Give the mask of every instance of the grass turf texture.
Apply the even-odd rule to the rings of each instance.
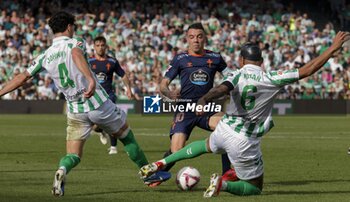
[[[0,115],[0,201],[52,201],[56,200],[75,201],[203,201],[202,194],[208,184],[211,173],[221,171],[220,155],[207,154],[195,159],[179,162],[172,170],[173,178],[169,181],[156,188],[149,188],[143,185],[137,174],[138,169],[128,158],[124,151],[121,142],[118,143],[118,155],[108,155],[106,146],[100,143],[98,137],[94,135],[87,141],[82,161],[68,176],[65,195],[63,199],[54,199],[50,192],[53,178],[59,160],[65,153],[65,141],[66,119],[64,115]],[[211,201],[226,201],[230,200],[245,201],[350,201],[350,157],[347,153],[347,149],[350,145],[350,117],[342,116],[287,116],[281,117],[275,116],[275,127],[263,139],[262,143],[265,171],[265,182],[262,196],[246,197],[239,197],[222,192],[219,196]],[[167,116],[151,116],[131,115],[128,119],[138,141],[150,161],[158,160],[168,148],[169,144],[168,134],[171,118]],[[175,186],[175,174],[181,168],[188,165],[197,168],[201,174],[201,181],[196,189],[190,192],[182,192]],[[210,133],[196,128],[192,134],[190,141],[206,138]]]

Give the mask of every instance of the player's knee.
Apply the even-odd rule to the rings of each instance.
[[[185,134],[181,133],[177,133],[173,135],[171,142],[171,152],[173,153],[181,149],[185,146],[187,136]]]
[[[164,158],[172,154],[171,150],[169,150],[165,152],[163,156],[163,158]]]
[[[253,185],[259,189],[261,192],[263,189],[263,175],[262,175],[257,178],[250,180],[249,179],[249,183]]]

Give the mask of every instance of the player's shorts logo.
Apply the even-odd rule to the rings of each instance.
[[[144,96],[143,103],[143,113],[160,113],[161,111],[161,107],[160,100],[162,99],[158,94],[155,96]]]
[[[190,79],[193,84],[198,85],[204,85],[208,83],[209,81],[209,77],[208,73],[200,69],[200,70],[195,71],[190,75]]]

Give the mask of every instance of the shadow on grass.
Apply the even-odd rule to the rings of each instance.
[[[265,185],[297,185],[295,186],[302,185],[306,185],[312,183],[328,183],[343,182],[350,183],[350,179],[334,179],[330,180],[310,180],[294,181],[285,181],[273,182],[265,183]]]
[[[86,196],[93,196],[113,194],[117,194],[134,193],[152,193],[156,192],[161,193],[184,193],[183,191],[176,189],[160,189],[158,190],[146,188],[147,189],[137,190],[118,190],[102,192],[94,192],[78,194],[72,194],[72,196],[79,196],[77,197]],[[201,193],[204,191],[202,190],[197,189],[188,192],[186,192],[190,194],[193,193]]]
[[[56,153],[60,151],[31,151],[33,152],[27,151],[15,151],[11,152],[7,151],[5,152],[0,152],[0,155],[10,155],[25,154],[40,154],[45,153],[43,154],[50,153]]]
[[[319,194],[317,195],[324,194],[348,194],[350,193],[350,189],[349,191],[263,191],[263,195],[308,195]]]
[[[20,172],[18,173],[25,172],[53,172],[53,173],[57,170],[55,169],[39,169],[37,170],[0,170],[0,173],[13,173]],[[87,171],[91,172],[89,171],[97,172],[109,170],[108,168],[104,169],[98,169],[82,168],[78,168],[80,169],[76,169],[76,171],[80,171],[82,172]]]

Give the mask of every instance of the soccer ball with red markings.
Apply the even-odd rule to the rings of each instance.
[[[190,190],[194,188],[199,182],[200,180],[200,175],[199,171],[195,168],[188,166],[187,166],[178,171],[176,178],[176,183],[179,188],[184,191]]]

